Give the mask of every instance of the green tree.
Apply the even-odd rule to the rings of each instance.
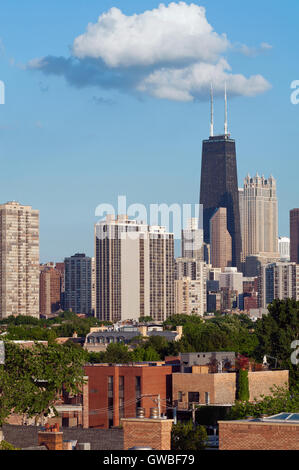
[[[129,351],[128,346],[125,345],[121,343],[112,343],[107,346],[106,352],[105,350],[103,357],[103,362],[112,363],[118,363],[120,364],[129,363],[133,361],[133,355],[131,351]]]
[[[207,440],[207,436],[206,429],[202,426],[196,426],[195,430],[191,419],[190,421],[186,423],[180,422],[175,425],[173,425],[171,435],[171,446],[172,450],[184,451],[187,450],[201,450],[205,449]]]
[[[238,382],[237,395],[237,399],[241,401],[248,401],[249,399],[249,389],[248,374],[248,370],[240,369],[238,373]]]
[[[161,360],[159,355],[157,351],[151,346],[145,347],[139,346],[132,352],[133,360],[137,362],[148,361],[159,361]]]
[[[191,315],[178,314],[171,316],[166,319],[163,324],[164,326],[169,327],[174,330],[175,330],[177,326],[183,326],[188,323],[194,324],[197,325],[202,323],[203,321],[201,317],[197,315]]]
[[[281,387],[274,386],[271,390],[271,395],[263,396],[258,400],[254,400],[253,402],[245,401],[236,401],[235,405],[232,407],[227,419],[243,419],[249,416],[260,418],[264,414],[269,416],[284,412],[294,413],[298,412],[299,406],[299,385],[297,385],[288,391],[287,386]]]
[[[290,384],[293,385],[299,382],[299,373],[298,366],[291,361],[291,355],[293,351],[291,347],[292,342],[299,339],[299,302],[292,299],[285,300],[275,300],[268,306],[269,314],[264,316],[256,322],[255,331],[258,341],[255,351],[256,360],[262,361],[264,355],[271,356],[277,359],[277,366],[282,369],[288,369],[290,372]],[[274,359],[272,364],[275,364]]]
[[[9,326],[6,332],[7,333],[5,337],[8,340],[20,340],[39,341],[43,341],[54,342],[57,336],[55,331],[47,328],[43,328],[39,326],[35,326],[21,325],[16,326],[12,325],[14,326]]]
[[[85,354],[83,350],[64,345],[51,344],[47,345],[37,344],[31,348],[25,348],[9,342],[5,342],[5,365],[0,366],[0,425],[3,424],[12,411],[32,417],[47,415],[51,410],[55,410],[54,403],[59,393],[64,389],[70,393],[79,393],[84,382],[83,366],[85,362]]]
[[[253,355],[257,345],[257,337],[252,329],[235,315],[226,315],[208,319],[200,323],[187,322],[183,328],[183,336],[179,343],[181,352],[214,351],[233,351],[249,356]]]
[[[144,323],[153,322],[153,318],[150,316],[142,316],[140,317],[139,318],[139,322]]]
[[[4,440],[3,439],[0,443],[0,451],[5,450],[11,450],[16,451],[14,450],[19,450],[21,449],[17,448],[13,445]]]

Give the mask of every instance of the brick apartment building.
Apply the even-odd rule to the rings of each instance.
[[[288,386],[289,380],[289,370],[258,370],[253,368],[260,365],[251,364],[246,358],[241,357],[236,357],[234,352],[199,352],[197,353],[182,353],[180,361],[180,373],[174,373],[172,377],[172,402],[177,405],[178,412],[190,409],[193,403],[203,405],[209,405],[230,406],[234,404],[237,396],[238,378],[238,369],[242,367],[248,369],[248,373],[249,397],[250,401],[257,399],[263,395],[269,395],[273,386],[283,387]]]
[[[158,398],[160,398],[160,408],[161,414],[166,414],[167,408],[167,404],[171,404],[171,387],[172,367],[168,366],[148,363],[150,364],[119,365],[97,364],[84,366],[85,375],[88,376],[89,384],[89,427],[104,428],[109,428],[115,426],[119,426],[121,418],[134,418],[138,407],[144,408],[146,417],[150,417],[150,409],[158,406]]]
[[[202,366],[195,366],[191,373],[174,373],[172,377],[172,398],[174,402],[177,402],[178,410],[182,411],[190,409],[192,403],[203,405],[209,405],[230,406],[234,404],[236,399],[237,385],[237,372],[210,373]],[[277,370],[273,371],[267,370],[261,371],[248,372],[248,378],[250,397],[250,401],[257,399],[263,395],[271,395],[271,389],[275,385],[282,387],[289,383],[288,370]]]
[[[61,271],[57,269],[53,265],[47,264],[40,266],[40,314],[45,315],[49,315],[58,311],[61,307],[61,300],[62,278]]]

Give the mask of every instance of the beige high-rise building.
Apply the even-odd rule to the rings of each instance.
[[[0,318],[5,318],[11,315],[26,315],[39,317],[39,278],[40,274],[39,255],[39,210],[34,210],[29,206],[24,206],[16,202],[10,202],[0,205]]]
[[[271,176],[267,179],[258,175],[252,178],[249,175],[245,178],[243,191],[239,190],[242,242],[242,258],[244,262],[247,256],[254,255],[270,256],[275,257],[278,252],[278,206],[276,192],[276,180]]]
[[[120,216],[116,219],[112,216],[107,216],[106,220],[95,225],[96,290],[96,316],[102,320],[116,321],[130,319],[137,319],[143,316],[149,316],[158,321],[163,321],[168,317],[174,314],[174,238],[172,233],[168,233],[164,227],[156,226],[151,226],[135,220],[129,220],[127,216]]]
[[[230,234],[227,229],[227,209],[220,206],[215,212],[210,221],[210,243],[211,263],[213,267],[217,267],[223,269],[227,267],[232,265],[232,239]]]
[[[206,311],[206,283],[208,274],[209,266],[204,262],[194,258],[177,258],[176,263],[177,267],[176,271],[175,290],[175,310],[176,314],[197,315],[203,316]]]

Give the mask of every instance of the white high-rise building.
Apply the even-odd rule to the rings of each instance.
[[[223,288],[227,288],[232,291],[237,291],[239,295],[243,293],[243,275],[242,273],[237,271],[237,268],[233,267],[226,267],[223,272],[220,273],[219,278],[219,285],[220,289]]]
[[[39,317],[39,283],[40,275],[39,252],[39,210],[34,210],[29,206],[24,206],[17,202],[10,202],[0,205],[0,320],[11,315],[19,315]]]
[[[276,180],[271,176],[267,179],[258,175],[252,178],[248,175],[244,181],[244,186],[243,190],[239,190],[239,196],[242,242],[242,257],[244,261],[248,255],[259,255],[266,256],[278,254],[278,208],[276,192]]]
[[[289,261],[290,259],[290,238],[286,237],[279,237],[278,244],[280,256],[281,261],[282,260]]]
[[[192,258],[203,259],[204,254],[203,253],[203,228],[199,227],[199,218],[192,218],[187,221],[187,228],[182,230],[182,258]]]
[[[120,215],[116,219],[112,216],[107,216],[105,221],[95,224],[96,291],[96,316],[102,320],[116,321],[130,319],[136,320],[140,317],[151,316],[154,320],[161,321],[174,314],[174,235],[166,231],[165,227],[157,226],[151,226],[135,220],[129,220],[127,216]]]

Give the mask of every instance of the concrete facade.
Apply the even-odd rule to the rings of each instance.
[[[267,179],[258,175],[251,178],[249,174],[244,180],[244,188],[240,200],[240,209],[242,224],[241,228],[242,238],[242,255],[244,260],[248,255],[271,254],[278,253],[278,204],[276,194],[276,180],[271,176]]]
[[[107,216],[106,220],[95,225],[96,290],[96,314],[100,319],[116,322],[120,320],[135,320],[143,316],[151,316],[154,320],[161,321],[174,314],[174,241],[173,234],[166,231],[165,227],[151,226],[135,220],[131,220],[126,216],[118,216],[116,220],[113,216]]]

